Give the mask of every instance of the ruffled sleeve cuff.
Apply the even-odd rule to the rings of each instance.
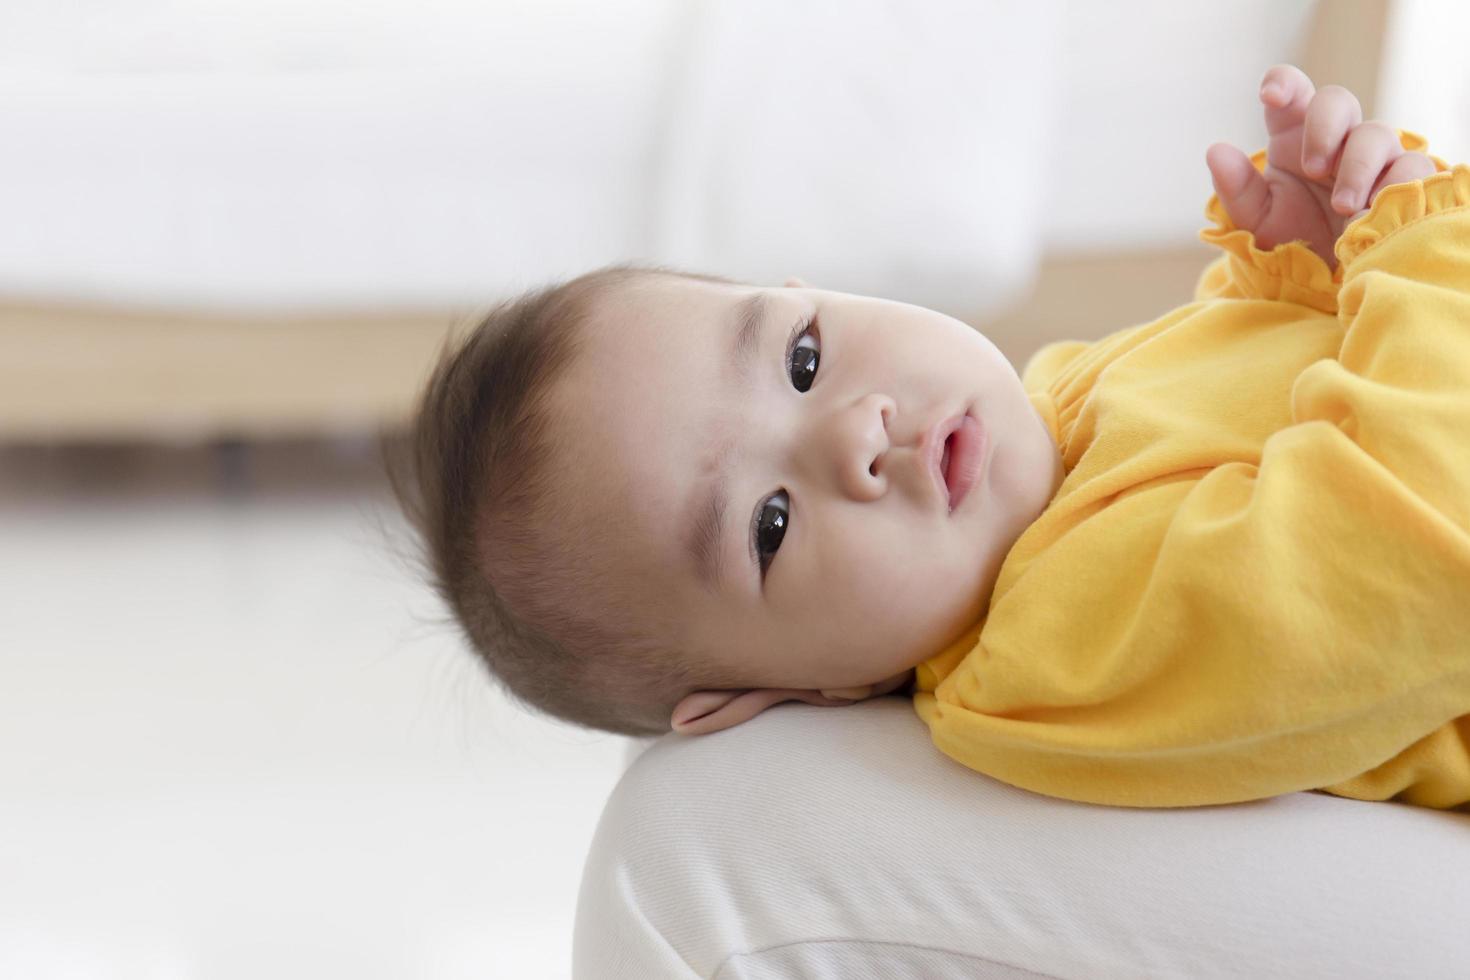
[[[1232,222],[1217,195],[1211,195],[1204,214],[1216,227],[1200,231],[1200,240],[1220,247],[1226,254],[1229,280],[1238,295],[1296,303],[1329,314],[1337,313],[1337,294],[1342,281],[1341,237],[1338,244],[1340,264],[1336,271],[1330,269],[1325,261],[1302,241],[1284,242],[1267,251],[1259,248],[1252,232],[1238,228]],[[1407,152],[1425,152],[1428,142],[1419,134],[1400,130],[1400,143]],[[1265,172],[1266,152],[1263,148],[1249,158],[1258,171]],[[1380,192],[1369,218],[1386,196],[1411,185],[1395,185]],[[1438,169],[1447,169],[1443,161],[1431,156]],[[1209,283],[1202,281],[1201,288],[1209,290]],[[1367,218],[1348,226],[1351,230]]]
[[[1450,169],[1440,158],[1432,157],[1438,172],[1426,178],[1405,183],[1391,185],[1382,189],[1369,209],[1347,226],[1335,245],[1340,274],[1357,258],[1394,233],[1434,213],[1470,205],[1470,168],[1461,163]]]

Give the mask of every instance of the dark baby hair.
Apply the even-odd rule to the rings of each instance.
[[[734,281],[657,266],[619,264],[522,294],[493,308],[459,344],[447,344],[424,390],[405,439],[384,438],[384,458],[392,488],[418,538],[422,564],[465,635],[503,689],[519,704],[581,726],[620,734],[645,735],[667,733],[673,705],[691,690],[735,687],[737,678],[699,666],[687,652],[667,649],[667,633],[653,617],[667,614],[619,593],[629,569],[616,565],[609,543],[569,524],[570,507],[553,485],[551,466],[557,447],[555,421],[547,411],[547,391],[578,355],[584,331],[596,329],[595,301],[648,277],[666,276],[729,284]]]

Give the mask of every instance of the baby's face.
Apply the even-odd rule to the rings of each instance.
[[[873,684],[907,670],[952,641],[983,614],[1004,554],[1053,496],[1062,474],[1058,451],[1004,356],[981,334],[949,316],[901,303],[817,289],[740,287],[657,277],[605,294],[587,327],[582,353],[550,392],[562,489],[569,490],[577,526],[597,530],[585,537],[613,549],[635,597],[674,616],[677,643],[693,655],[744,670],[751,687],[826,688]],[[968,493],[951,513],[947,485],[929,449],[966,413],[978,422],[981,469]],[[745,314],[758,314],[752,334],[737,334]],[[787,357],[792,330],[808,323],[792,355]]]

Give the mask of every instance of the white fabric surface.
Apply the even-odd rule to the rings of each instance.
[[[0,291],[35,296],[254,307],[366,305],[474,305],[608,262],[640,258],[775,284],[794,274],[827,288],[863,291],[976,316],[997,309],[1028,286],[1040,251],[1042,171],[1014,159],[1041,160],[1055,5],[826,3],[793,5],[771,0],[612,0],[602,4],[385,0],[370,5],[318,0],[279,5],[223,0],[202,7],[142,0],[79,14],[70,6],[38,3],[0,11],[0,215]]]
[[[1055,2],[1016,4],[998,0],[965,3],[887,4],[742,0],[738,3],[703,2],[680,54],[658,210],[659,249],[701,267],[756,281],[779,282],[794,274],[825,288],[881,296],[967,314],[997,310],[1020,298],[1039,263],[1043,229],[1045,173],[1058,85],[1054,51],[1062,17]]]
[[[242,307],[473,305],[560,276],[644,252],[660,106],[668,81],[677,0],[617,0],[601,5],[504,4],[432,14],[405,4],[381,4],[372,10],[308,2],[279,11],[223,0],[207,11],[148,0],[118,7],[114,33],[75,23],[71,48],[92,51],[91,63],[0,70],[0,125],[7,136],[0,177],[0,290],[28,295]],[[33,26],[67,21],[64,4],[36,10]],[[119,70],[110,62],[125,50],[133,58]]]
[[[1430,150],[1450,162],[1470,161],[1470,60],[1464,57],[1463,40],[1470,35],[1470,5],[1439,0],[1396,0],[1388,6],[1378,74],[1379,90],[1373,104],[1373,117],[1425,135],[1430,141]]]
[[[1239,0],[1224,19],[1215,6],[1166,1],[913,3],[751,0],[240,0],[61,3],[15,0],[0,5],[0,292],[55,298],[258,307],[473,304],[606,262],[637,257],[772,283],[794,274],[822,287],[872,293],[976,318],[1000,309],[1029,285],[1038,251],[1191,244],[1210,185],[1203,149],[1219,139],[1254,148],[1264,136],[1254,88],[1267,65],[1294,57],[1318,6],[1309,0]]]
[[[584,869],[574,942],[575,979],[626,978],[988,978],[1464,976],[1470,961],[1470,816],[1386,803],[1364,803],[1311,792],[1222,807],[1146,810],[1099,807],[1051,799],[1010,787],[966,769],[935,750],[907,698],[888,697],[840,709],[784,704],[737,728],[705,737],[664,736],[637,757],[609,798]]]

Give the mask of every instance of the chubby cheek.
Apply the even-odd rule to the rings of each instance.
[[[825,599],[814,608],[821,608],[826,635],[810,637],[819,646],[832,646],[827,655],[850,663],[854,660],[884,668],[889,673],[905,668],[939,651],[948,640],[974,622],[983,611],[983,561],[961,554],[954,541],[938,535],[907,537],[896,543],[875,534],[862,541],[854,534],[841,539],[822,560],[823,569],[813,577]]]

